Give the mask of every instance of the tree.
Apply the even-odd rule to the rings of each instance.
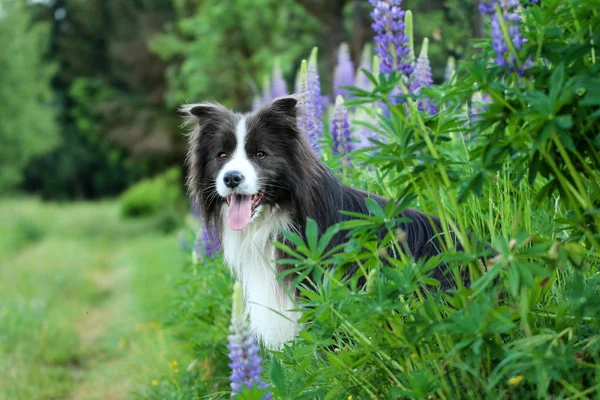
[[[256,81],[271,73],[275,57],[279,57],[289,84],[293,82],[294,67],[298,65],[301,59],[307,57],[319,31],[316,21],[292,0],[233,0],[225,2],[220,0],[205,0],[201,2],[178,2],[179,17],[177,23],[167,28],[165,33],[153,40],[152,48],[171,64],[167,72],[169,83],[168,103],[173,106],[186,102],[202,99],[215,99],[235,107],[249,106],[259,86]]]
[[[43,59],[47,49],[49,28],[48,24],[32,23],[31,10],[24,1],[12,1],[0,0],[0,65],[0,193],[12,188],[21,181],[24,168],[30,159],[53,148],[58,143],[58,128],[51,87],[51,80],[56,68]]]

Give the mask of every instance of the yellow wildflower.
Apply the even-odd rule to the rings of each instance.
[[[410,359],[417,360],[418,360],[419,357],[417,353],[412,353],[410,357],[412,358]]]
[[[158,380],[152,380],[151,382],[152,386],[158,386],[159,383]]]
[[[353,400],[353,396],[351,395],[349,395],[347,399],[348,400]]]
[[[173,360],[170,364],[172,368],[176,368],[178,366],[178,362],[175,360]]]
[[[523,379],[523,377],[522,375],[518,375],[509,379],[507,383],[509,384],[507,385],[516,385],[520,383]]]

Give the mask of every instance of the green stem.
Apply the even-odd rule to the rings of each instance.
[[[509,48],[509,50],[514,56],[517,67],[520,67],[519,59],[518,54],[510,36],[508,30],[508,28],[503,17],[502,11],[500,7],[500,1],[496,5],[496,16],[498,20],[500,26],[505,40]]]

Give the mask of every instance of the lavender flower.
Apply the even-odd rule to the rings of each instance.
[[[333,91],[334,97],[340,96],[347,97],[348,95],[348,90],[341,87],[344,86],[355,86],[354,75],[354,64],[351,58],[350,51],[347,43],[341,43],[338,50],[338,56],[337,63],[334,74],[334,86]]]
[[[409,76],[413,69],[406,59],[410,52],[409,46],[407,44],[407,38],[404,31],[405,27],[404,18],[405,12],[400,8],[402,0],[369,0],[374,9],[370,14],[374,21],[372,27],[375,32],[376,53],[380,58],[380,72],[388,74],[397,71]]]
[[[371,45],[366,44],[363,49],[361,54],[360,65],[356,72],[355,81],[355,85],[359,88],[367,91],[371,91],[373,86],[372,82],[362,70],[364,69],[369,72],[373,72],[371,67],[372,63]]]
[[[218,253],[221,249],[220,241],[216,234],[214,227],[214,225],[209,227],[208,224],[204,224],[203,228],[198,233],[195,240],[194,245],[194,251],[199,260],[200,259],[215,258]]]
[[[343,97],[339,94],[336,99],[331,122],[331,131],[333,142],[333,152],[342,156],[344,164],[351,165],[348,156],[349,152],[352,151],[352,136],[351,134],[347,108],[345,106]]]
[[[416,67],[411,77],[411,91],[417,95],[420,95],[421,89],[424,87],[430,87],[433,82],[432,73],[428,56],[428,39],[425,37],[417,62]],[[434,114],[437,112],[437,108],[431,100],[427,98],[420,98],[418,105],[419,110],[425,110],[430,114]]]
[[[272,79],[271,84],[271,100],[280,97],[285,96],[288,94],[285,81],[281,69],[280,64],[278,59],[275,60]]]
[[[240,283],[236,281],[233,292],[232,315],[230,330],[231,334],[228,337],[228,346],[230,362],[229,366],[233,372],[230,377],[232,392],[230,397],[236,397],[238,393],[241,393],[244,387],[248,388],[268,389],[268,385],[261,380],[262,368],[262,361],[260,356],[256,338],[250,333],[244,317],[243,306],[242,288]],[[272,393],[267,393],[262,400],[270,400],[272,397]]]

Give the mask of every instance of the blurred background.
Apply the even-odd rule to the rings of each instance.
[[[169,306],[182,279],[181,266],[190,262],[190,251],[199,222],[191,218],[183,184],[186,147],[176,107],[185,102],[215,100],[239,110],[248,110],[279,64],[289,92],[293,92],[298,67],[316,45],[319,49],[319,67],[323,94],[330,95],[337,50],[342,42],[348,43],[355,67],[359,65],[364,46],[372,41],[370,6],[367,0],[0,0],[0,399],[122,399],[145,393],[143,388],[159,386],[158,378],[178,373],[184,362],[190,362],[190,349],[165,332],[161,322],[169,319]],[[415,42],[430,38],[429,54],[437,83],[442,81],[448,56],[463,59],[470,56],[469,38],[480,37],[481,23],[475,0],[405,0],[403,7],[415,13]],[[185,290],[205,290],[194,284]],[[187,304],[196,311],[204,305]]]
[[[337,49],[342,42],[348,42],[356,67],[364,45],[372,40],[370,6],[366,0],[63,0],[0,0],[0,141],[0,191],[32,194],[50,200],[94,199],[115,196],[140,179],[158,174],[172,166],[181,166],[186,152],[176,108],[180,103],[212,99],[241,110],[249,110],[253,98],[261,89],[263,78],[270,75],[278,58],[289,90],[293,91],[296,69],[314,45],[320,47],[319,64],[324,94],[329,94]],[[430,40],[429,53],[436,81],[442,80],[447,56],[459,59],[469,55],[468,40],[478,36],[481,26],[475,0],[406,0],[402,6],[415,12],[416,44],[426,35]]]

